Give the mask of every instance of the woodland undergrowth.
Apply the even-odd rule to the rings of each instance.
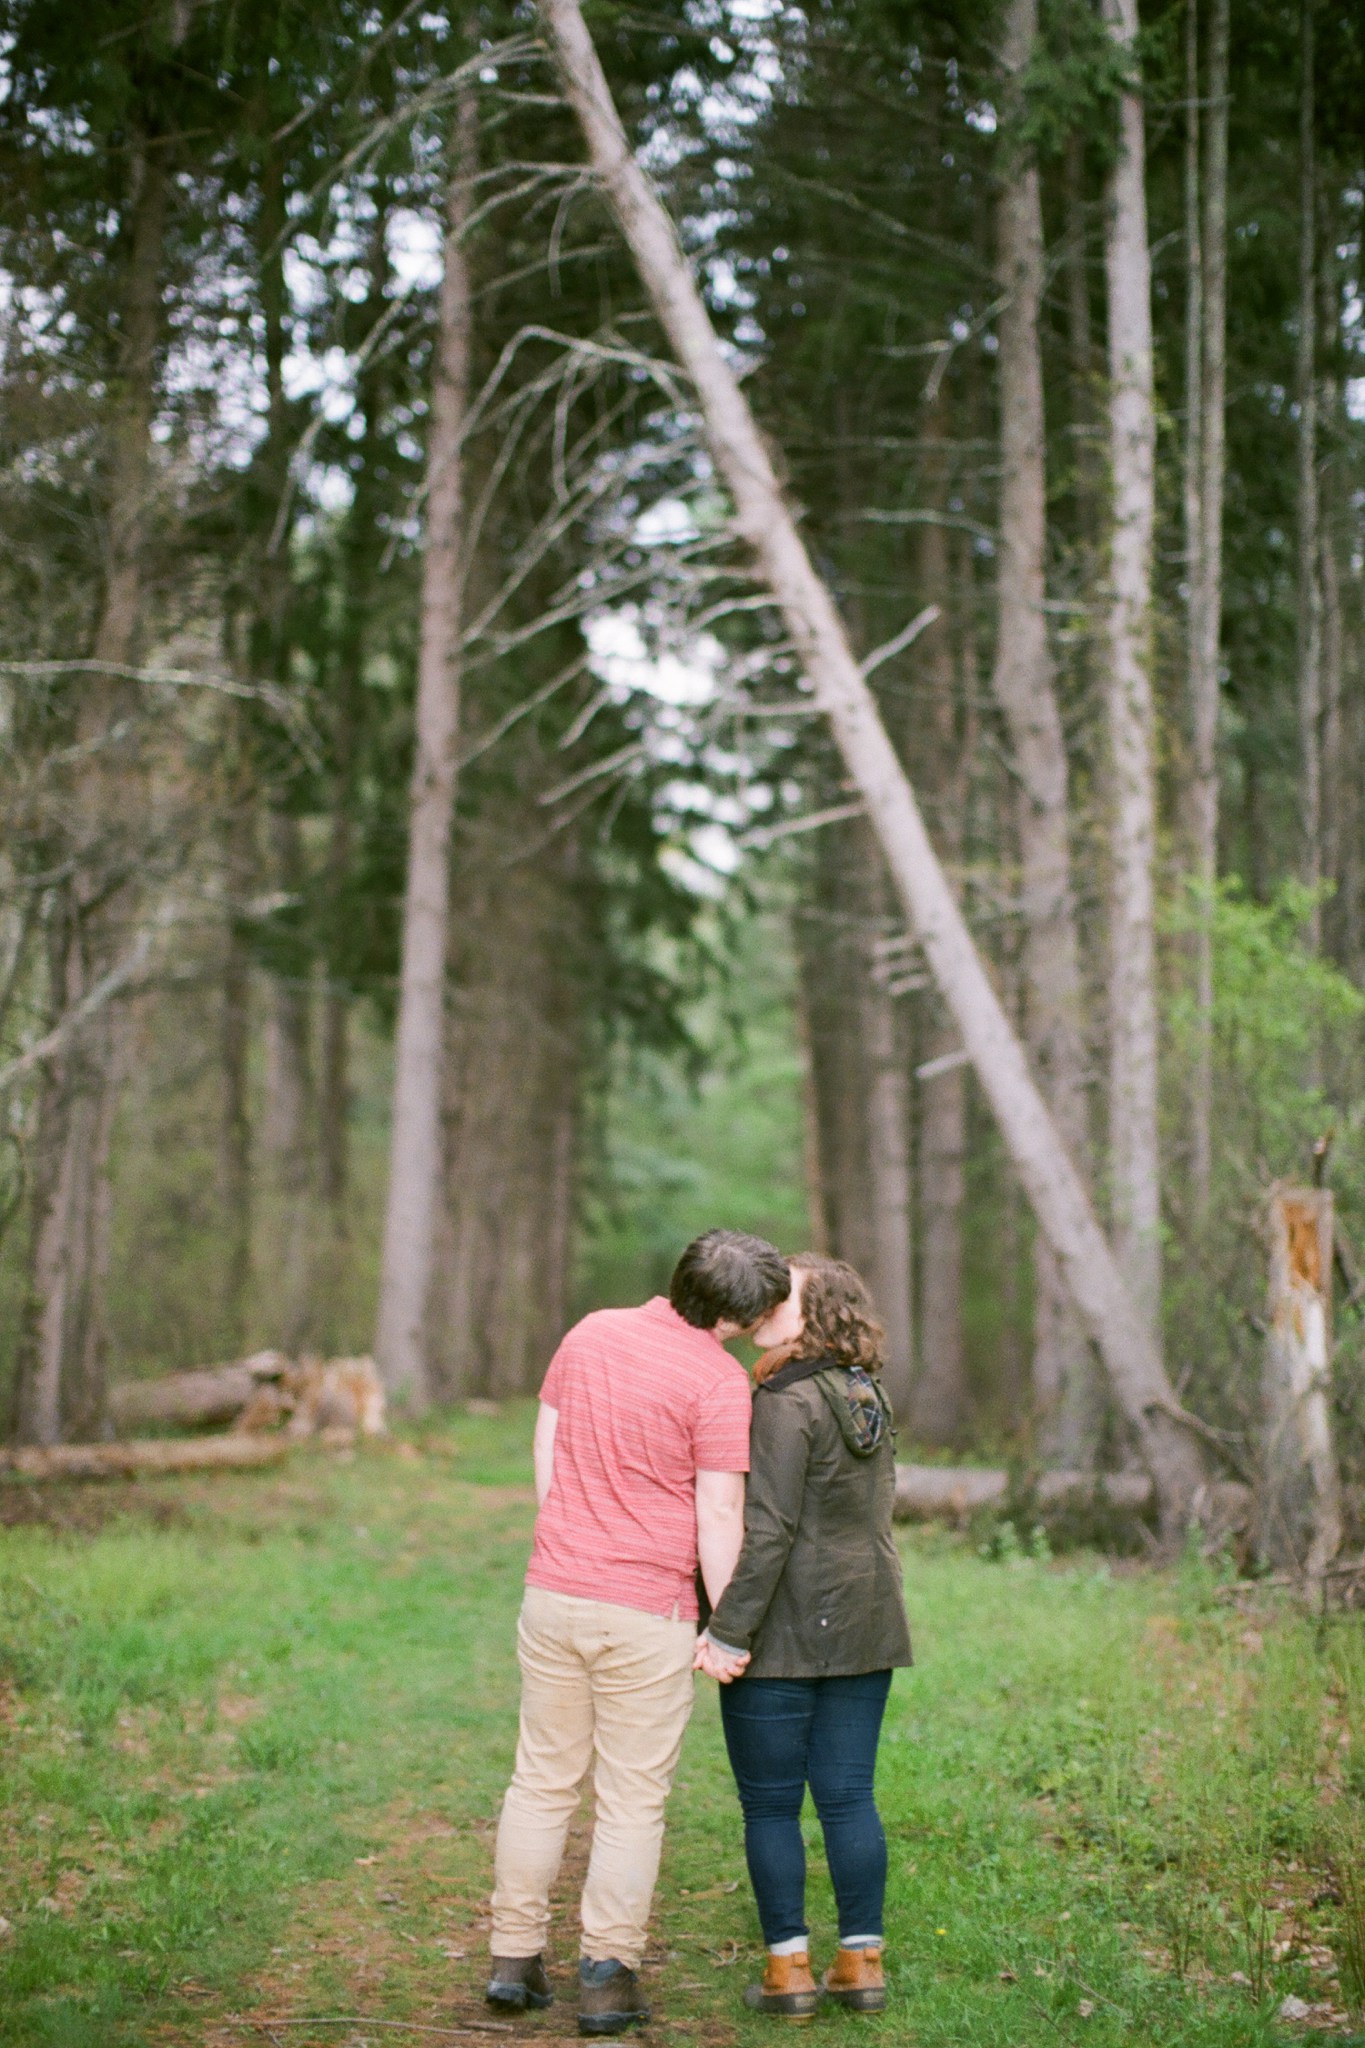
[[[487,2027],[481,1994],[492,1827],[514,1744],[514,1620],[531,1519],[527,1407],[442,1415],[421,1432],[350,1457],[300,1453],[279,1472],[67,1493],[0,1487],[0,2043],[67,2046],[403,2040],[394,2027]],[[1140,2042],[1211,2048],[1365,2031],[1360,1842],[1365,1801],[1365,1637],[1358,1617],[1306,1618],[1273,1592],[1240,1591],[1198,1559],[1164,1574],[1078,1552],[929,1531],[905,1539],[906,1582],[918,1663],[895,1680],[879,1774],[890,1843],[889,2012],[869,2033],[922,2045]],[[764,2034],[739,1999],[760,1947],[710,1685],[702,1688],[676,1787],[647,1973],[657,2012],[651,2039],[741,2044]],[[573,1886],[586,1844],[577,1826],[556,1912],[553,2011],[499,2040],[572,2035]],[[832,1901],[812,1817],[810,1912],[817,1961],[834,1945]],[[816,2034],[855,2024],[832,2013]]]

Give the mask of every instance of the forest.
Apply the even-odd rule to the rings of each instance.
[[[1365,2024],[1365,12],[1338,0],[366,0],[0,0],[0,2043],[57,2048],[514,2035],[483,2006],[491,1820],[516,1737],[513,1599],[532,1529],[531,1397],[574,1318],[662,1292],[683,1245],[715,1225],[846,1259],[865,1276],[884,1332],[914,1671],[896,1673],[878,1777],[891,1858],[888,2039],[1262,2048]],[[758,1941],[714,1710],[697,1712],[673,1797],[646,1975],[668,2039],[725,2048],[764,2037],[732,1968]]]
[[[411,1404],[529,1391],[573,1311],[657,1287],[680,1240],[716,1219],[833,1249],[867,1274],[890,1339],[889,1381],[915,1444],[1088,1470],[1148,1459],[1141,1414],[1104,1369],[1105,1329],[1132,1333],[1182,1446],[1245,1478],[1265,1402],[1267,1197],[1283,1182],[1333,1188],[1345,1285],[1332,1400],[1347,1481],[1361,1468],[1360,1333],[1349,1235],[1365,1200],[1365,642],[1362,24],[1346,6],[1009,4],[595,8],[591,25],[627,135],[663,200],[809,575],[926,826],[939,887],[995,1019],[1028,1063],[974,1041],[885,841],[885,827],[728,471],[705,396],[603,191],[530,9],[106,0],[81,11],[12,0],[3,27],[3,973],[3,1380],[11,1435],[38,1444],[99,1437],[118,1382],[255,1351],[376,1353],[387,1386]],[[1090,1249],[1068,1263],[996,1095],[1040,1095]],[[1076,1295],[1099,1260],[1128,1305]]]

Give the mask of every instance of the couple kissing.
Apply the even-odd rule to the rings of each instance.
[[[887,1842],[872,1794],[877,1746],[893,1668],[910,1663],[910,1643],[891,1522],[894,1476],[891,1412],[878,1377],[884,1341],[863,1282],[847,1264],[812,1253],[788,1259],[761,1238],[713,1229],[684,1250],[665,1298],[588,1315],[564,1337],[542,1385],[533,1447],[538,1513],[517,1637],[522,1691],[517,1757],[497,1833],[488,2003],[504,2012],[546,2007],[554,1997],[545,1965],[551,1896],[583,1781],[592,1768],[596,1820],[581,1904],[578,2029],[585,2036],[618,2034],[650,2017],[639,1979],[669,1793],[693,1703],[695,1669],[718,1679],[725,1739],[743,1816],[746,1859],[768,1955],[763,1979],[744,1994],[750,2008],[786,2019],[807,2020],[825,1998],[864,2013],[884,2009],[883,1926]],[[800,1810],[808,1784],[819,1816],[838,1909],[839,1950],[818,1984],[810,1964]],[[742,1335],[764,1347],[753,1380],[723,1346]]]

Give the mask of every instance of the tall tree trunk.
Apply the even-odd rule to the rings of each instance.
[[[353,852],[355,783],[361,724],[367,624],[380,548],[377,497],[388,377],[381,363],[368,355],[357,379],[357,410],[363,423],[354,472],[354,494],[346,518],[341,549],[342,613],[333,688],[331,820],[326,860],[327,974],[323,1003],[319,1135],[322,1189],[338,1232],[344,1232],[349,1168],[350,1042],[351,989],[348,983],[347,891]],[[382,181],[374,193],[376,216],[370,234],[368,291],[361,324],[364,341],[370,343],[387,307],[390,270],[386,240],[391,196]]]
[[[1138,1311],[1090,1206],[1085,1188],[1050,1115],[928,838],[912,789],[877,714],[876,706],[828,591],[815,573],[776,477],[771,457],[723,352],[667,216],[628,144],[576,0],[542,0],[541,14],[598,178],[617,216],[659,320],[697,392],[713,456],[734,500],[737,528],[754,552],[880,841],[898,892],[956,1022],[1036,1214],[1064,1265],[1075,1299],[1106,1360],[1120,1402],[1155,1481],[1168,1540],[1195,1514],[1204,1470],[1196,1442],[1182,1421],[1149,1326]]]
[[[807,972],[808,950],[801,947],[795,930],[793,934],[796,968],[794,978],[794,1022],[801,1067],[801,1097],[803,1145],[803,1172],[807,1211],[807,1245],[817,1253],[828,1254],[829,1234],[825,1168]]]
[[[450,994],[444,1079],[445,1173],[429,1309],[428,1373],[432,1394],[523,1394],[534,1390],[564,1320],[574,1213],[575,1148],[583,1054],[570,972],[584,934],[573,841],[562,841],[528,861],[520,850],[537,837],[532,794],[521,809],[471,821],[461,838],[461,918],[451,938]]]
[[[1342,944],[1348,834],[1345,814],[1354,793],[1349,751],[1346,698],[1345,627],[1339,554],[1341,494],[1336,452],[1340,429],[1341,389],[1335,372],[1322,376],[1320,402],[1326,448],[1320,479],[1319,560],[1322,629],[1321,636],[1322,709],[1321,733],[1322,783],[1322,863],[1329,894],[1324,907],[1324,937],[1330,951],[1342,965],[1351,957]],[[1334,280],[1329,256],[1323,267],[1323,341],[1325,354],[1334,355],[1337,342]]]
[[[814,1132],[812,1138],[820,1168],[818,1239],[865,1274],[888,1335],[888,1387],[903,1412],[908,1397],[913,1346],[911,1150],[907,1044],[898,1002],[889,994],[877,944],[890,930],[885,882],[875,843],[862,822],[823,830],[813,858],[809,898],[797,923],[809,1045]]]
[[[306,860],[300,821],[291,799],[287,775],[277,774],[267,796],[267,850],[273,884],[288,906],[277,916],[276,964],[267,978],[264,1149],[271,1160],[285,1213],[284,1294],[285,1335],[291,1346],[303,1338],[308,1313],[306,1259],[309,1196],[313,1171],[313,1092],[311,961],[305,935],[302,901],[306,886]],[[283,164],[278,150],[267,142],[255,226],[267,404],[266,431],[255,458],[250,505],[248,661],[253,682],[288,686],[291,595],[289,423],[284,381],[287,299],[284,272],[286,214]]]
[[[1297,427],[1297,646],[1300,765],[1299,809],[1302,834],[1301,874],[1315,896],[1308,920],[1308,938],[1315,950],[1321,943],[1322,824],[1322,626],[1319,548],[1317,337],[1317,265],[1314,0],[1301,0],[1301,60],[1299,114],[1299,277],[1296,367]]]
[[[885,1380],[892,1403],[903,1413],[910,1399],[914,1353],[912,1262],[913,1192],[908,1051],[903,1019],[869,948],[865,946],[859,994],[868,1083],[865,1103],[867,1176],[865,1193],[869,1214],[872,1253],[866,1272],[886,1336]],[[875,897],[881,894],[881,873],[875,845],[862,829]]]
[[[1026,1036],[1040,1085],[1072,1161],[1083,1174],[1089,1157],[1079,944],[1071,873],[1067,754],[1045,614],[1046,506],[1044,400],[1039,328],[1044,272],[1042,213],[1037,165],[1015,149],[1008,162],[998,212],[999,270],[1004,299],[999,328],[1001,465],[997,635],[993,685],[1009,734],[1015,779],[1023,924]],[[1092,1355],[1052,1248],[1041,1232],[1035,1250],[1034,1390],[1040,1443],[1049,1461],[1084,1467],[1097,1453],[1100,1413]],[[1008,0],[1001,57],[1008,110],[1013,112],[1020,78],[1037,37],[1036,0]],[[1008,121],[1004,147],[1012,149]]]
[[[310,1182],[310,1136],[313,1096],[310,991],[302,945],[290,945],[286,957],[270,975],[265,1048],[265,1107],[262,1133],[264,1148],[275,1164],[279,1185],[287,1191],[306,1191]],[[296,904],[305,886],[304,852],[300,819],[288,810],[273,806],[268,814],[267,833],[272,879],[279,891]]]
[[[1199,259],[1189,281],[1189,293],[1200,301],[1197,331],[1186,336],[1200,358],[1191,392],[1198,420],[1186,430],[1193,435],[1197,498],[1191,529],[1189,682],[1192,743],[1190,802],[1193,876],[1198,894],[1195,946],[1196,1041],[1191,1107],[1191,1186],[1196,1213],[1205,1214],[1210,1199],[1212,1164],[1213,1014],[1213,897],[1217,874],[1219,787],[1217,755],[1222,607],[1222,556],[1225,455],[1227,172],[1229,101],[1229,0],[1210,0],[1207,140],[1204,165],[1202,234],[1195,230]],[[1188,82],[1191,124],[1196,123],[1197,65]]]
[[[252,1205],[252,1129],[249,1088],[251,953],[244,915],[255,874],[255,793],[240,705],[234,705],[229,715],[231,769],[222,839],[227,910],[221,977],[220,1051],[222,1088],[219,1128],[219,1191],[224,1233],[224,1324],[231,1348],[239,1349],[245,1338],[246,1304],[251,1275]]]
[[[477,148],[477,105],[467,89],[457,102],[449,172],[443,277],[433,373],[427,458],[427,534],[422,576],[416,747],[410,798],[408,866],[404,908],[388,1187],[375,1356],[388,1389],[417,1408],[428,1399],[426,1319],[441,1172],[441,1113],[451,836],[456,783],[462,597],[467,567],[463,550],[464,472],[462,441],[467,410],[471,337],[471,285],[465,235],[472,208]]]
[[[106,1374],[105,1287],[108,1257],[109,1151],[117,1103],[124,1027],[123,1009],[106,1004],[48,1062],[41,1093],[34,1150],[28,1297],[19,1347],[17,1425],[20,1440],[45,1444],[92,1434],[102,1425]],[[169,194],[164,142],[143,135],[133,147],[134,178],[116,374],[109,431],[105,586],[91,653],[95,663],[126,669],[135,658],[143,593],[143,562],[151,485],[151,439],[161,322],[160,278]],[[117,731],[136,712],[136,684],[96,668],[85,679],[77,726],[87,767],[71,790],[72,878],[52,891],[48,950],[51,1019],[55,1025],[113,965],[135,902],[138,759]]]
[[[1197,886],[1203,874],[1205,791],[1200,785],[1201,640],[1199,610],[1202,573],[1201,510],[1201,438],[1204,424],[1203,361],[1204,283],[1201,208],[1201,85],[1198,0],[1184,0],[1184,83],[1183,220],[1185,267],[1184,348],[1184,430],[1181,473],[1185,603],[1185,681],[1190,750],[1184,791],[1190,876]],[[1190,1186],[1196,1215],[1206,1211],[1210,1176],[1212,1097],[1212,935],[1210,910],[1197,900],[1191,950],[1195,1003],[1195,1035],[1190,1082]]]
[[[963,1326],[963,1230],[966,1142],[966,1074],[960,1064],[931,1072],[920,1087],[918,1173],[919,1253],[919,1363],[908,1419],[916,1439],[940,1446],[960,1442],[970,1413]],[[925,785],[946,862],[960,865],[965,837],[967,751],[958,732],[958,697],[951,629],[959,624],[944,515],[948,512],[949,478],[947,457],[940,432],[942,388],[925,424],[924,493],[931,516],[918,530],[919,600],[940,607],[941,619],[928,630],[919,659],[917,723],[929,742],[924,758]],[[958,1033],[932,997],[935,1015],[919,1049],[926,1069],[958,1050]],[[907,734],[909,758],[914,761],[913,736]],[[961,599],[969,607],[972,593],[967,587]],[[975,677],[967,676],[967,693],[975,688]]]
[[[1151,587],[1155,494],[1155,425],[1143,104],[1136,90],[1120,95],[1118,152],[1109,183],[1106,241],[1111,476],[1113,499],[1108,626],[1108,708],[1111,757],[1109,1039],[1109,1167],[1115,1252],[1134,1304],[1159,1347],[1161,1285],[1158,1054],[1154,902],[1156,823]],[[1136,63],[1137,0],[1105,0],[1106,18],[1116,41]]]

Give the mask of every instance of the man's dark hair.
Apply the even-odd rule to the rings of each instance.
[[[683,1252],[672,1277],[668,1296],[675,1311],[694,1327],[710,1330],[723,1320],[747,1327],[775,1308],[790,1293],[791,1277],[787,1261],[774,1246],[758,1237],[731,1230],[714,1229],[698,1237]]]

